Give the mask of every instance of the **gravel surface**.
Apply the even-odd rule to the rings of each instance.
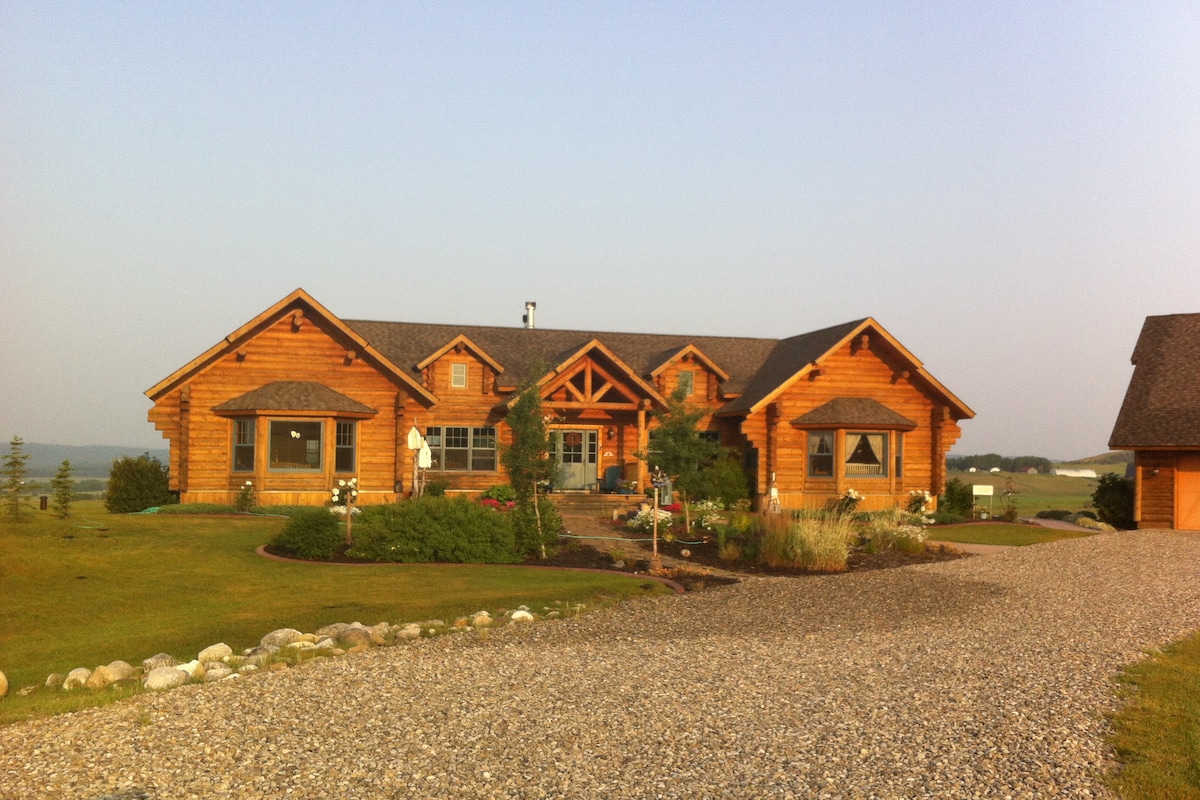
[[[485,641],[459,635],[316,662],[292,670],[138,697],[106,707],[0,729],[0,798],[402,798],[728,798],[1109,797],[1099,775],[1112,766],[1104,714],[1116,707],[1112,679],[1121,666],[1200,626],[1200,534],[1137,532],[1063,541],[939,564],[816,578],[756,578],[713,591],[637,601],[580,617],[494,631]]]

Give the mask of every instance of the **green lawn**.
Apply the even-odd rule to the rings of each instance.
[[[282,563],[256,556],[255,548],[267,542],[283,523],[279,518],[110,515],[96,501],[77,504],[73,518],[60,522],[44,512],[25,512],[25,522],[0,521],[0,667],[10,682],[10,695],[0,700],[0,723],[100,702],[89,692],[57,693],[39,692],[25,699],[14,694],[22,686],[43,684],[47,674],[123,660],[135,665],[159,651],[190,659],[204,646],[223,641],[236,650],[256,644],[262,635],[281,626],[310,631],[333,622],[392,623],[454,617],[481,609],[493,611],[525,604],[535,609],[558,600],[594,606],[667,590],[656,582],[606,574],[498,566],[384,565],[362,566]]]
[[[1067,538],[1077,538],[1093,534],[1089,532],[1082,532],[1059,530],[1027,524],[990,522],[954,525],[936,526],[926,529],[929,540],[963,543],[1016,546],[1036,544]]]
[[[1012,491],[1018,513],[1023,516],[1034,516],[1038,511],[1060,509],[1074,512],[1093,509],[1091,494],[1095,491],[1097,483],[1096,479],[1068,477],[1046,474],[998,473],[981,472],[971,473],[954,471],[948,473],[948,478],[956,478],[965,484],[993,486],[994,494],[991,499],[992,514],[999,514],[1002,508],[1002,493],[1007,489]],[[989,497],[982,496],[977,498],[978,507],[986,510],[989,506]]]
[[[1200,638],[1198,634],[1171,645],[1150,660],[1129,667],[1120,678],[1129,703],[1111,719],[1114,733],[1110,741],[1119,756],[1121,767],[1109,776],[1108,784],[1123,800],[1200,799]]]

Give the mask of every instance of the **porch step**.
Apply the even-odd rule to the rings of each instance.
[[[614,511],[621,513],[636,509],[645,498],[640,495],[631,495],[564,492],[566,493],[552,493],[548,496],[563,517],[578,517],[611,518]]]

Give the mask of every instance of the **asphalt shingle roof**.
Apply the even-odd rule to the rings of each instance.
[[[1135,368],[1109,442],[1111,448],[1183,447],[1200,449],[1200,314],[1179,314],[1147,317],[1131,358]]]
[[[888,408],[877,401],[869,398],[855,398],[845,397],[831,400],[793,420],[792,424],[804,426],[869,427],[886,427],[912,429],[918,427],[915,423]]]
[[[213,411],[252,411],[265,410],[288,411],[318,411],[359,414],[376,414],[377,411],[320,383],[307,381],[275,381],[215,406]]]

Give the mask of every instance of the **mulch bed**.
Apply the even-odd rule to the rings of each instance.
[[[739,582],[736,576],[709,574],[708,568],[745,575],[806,577],[828,573],[792,568],[777,568],[751,562],[731,562],[719,560],[715,541],[693,544],[659,541],[659,551],[661,555],[695,567],[693,571],[684,566],[674,568],[669,576],[690,591]],[[954,560],[965,557],[963,553],[937,546],[915,556],[893,551],[870,553],[860,550],[852,551],[847,568],[851,572],[894,568],[915,564]],[[526,563],[544,566],[615,570],[614,562],[610,555],[588,544],[574,543],[563,547],[545,559],[531,559]],[[624,566],[618,570],[625,572],[648,572],[650,549],[640,542],[631,541],[623,549],[626,553]]]

